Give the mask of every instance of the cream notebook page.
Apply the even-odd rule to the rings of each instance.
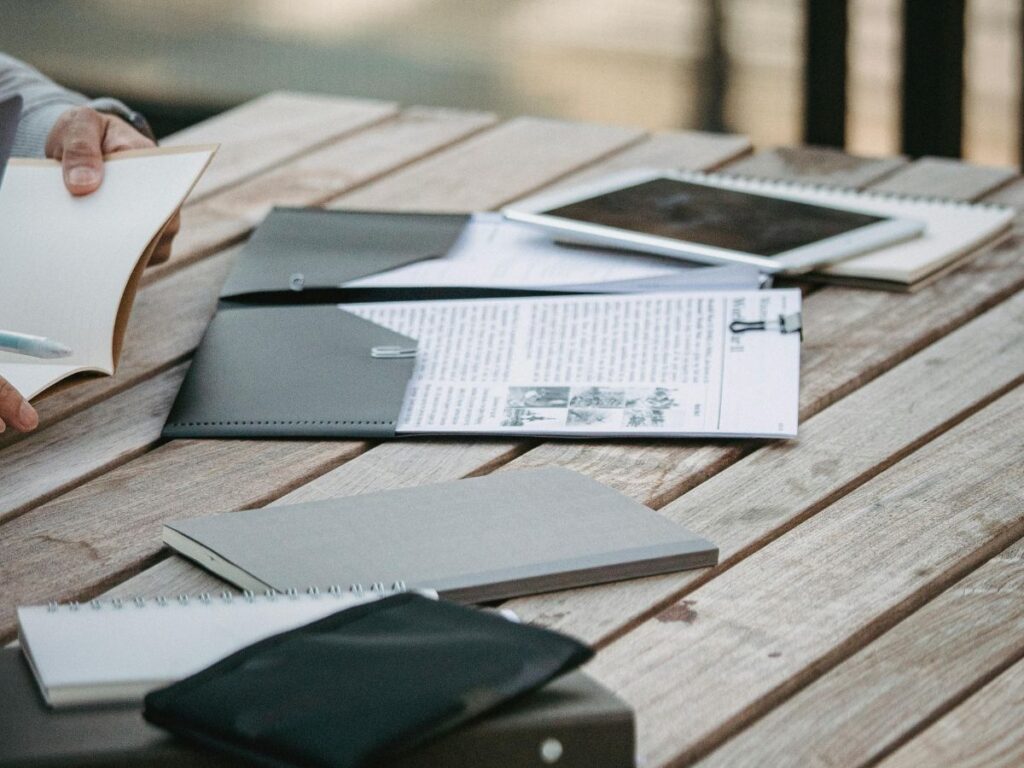
[[[0,374],[29,399],[67,376],[82,371],[114,373],[118,340],[129,306],[122,307],[122,299],[130,304],[141,256],[182,203],[211,159],[214,149],[207,147],[120,153],[107,159],[103,184],[93,195],[75,198],[63,186],[61,166],[55,161],[11,160],[0,191],[0,252],[3,264],[0,329],[48,337],[69,346],[74,352],[68,359],[41,360],[0,351]]]
[[[851,190],[789,182],[716,174],[692,174],[697,178],[710,179],[727,188],[818,205],[838,205],[876,216],[910,219],[922,222],[926,225],[921,236],[844,260],[816,270],[821,274],[889,281],[910,284],[924,278],[1005,232],[1013,219],[1014,210],[1002,205],[978,204]]]

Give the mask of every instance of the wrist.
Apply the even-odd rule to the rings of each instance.
[[[139,133],[156,143],[156,138],[146,118],[139,112],[132,109],[120,101],[109,97],[90,100],[87,104],[98,112],[119,117],[130,125]]]

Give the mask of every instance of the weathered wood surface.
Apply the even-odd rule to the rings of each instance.
[[[206,444],[200,441],[182,441],[141,456],[130,463],[80,487],[74,503],[75,516],[86,521],[111,509],[146,508],[146,524],[212,511],[226,511],[252,505],[246,501],[267,482],[297,484],[309,479],[307,464],[291,460],[279,441],[249,441],[232,444],[231,467],[222,466],[220,470],[238,479],[223,486],[211,482],[182,483],[179,479],[198,463],[205,460]],[[501,157],[491,157],[492,171],[500,177],[505,169],[517,168],[510,176],[519,190],[564,175],[599,160],[622,143],[622,128],[599,133],[592,128],[553,121],[524,121],[506,136]],[[115,546],[107,529],[98,525],[82,530],[77,545],[118,549],[118,568],[128,573],[133,562],[143,563],[159,555],[159,526],[144,537],[133,522],[114,537],[120,542]],[[379,195],[393,177],[401,188],[407,185],[406,172],[426,182],[417,199],[425,207],[441,204],[452,179],[439,177],[436,184],[416,164],[375,184]],[[578,126],[581,135],[561,163],[553,163],[554,150],[548,151],[549,166],[524,167],[533,142],[563,140]],[[108,583],[108,561],[76,560],[72,569],[75,583],[84,588],[96,582],[97,588]],[[71,514],[61,498],[25,514],[20,525],[45,528]],[[744,147],[728,136],[717,155],[711,152],[712,137],[698,137],[699,162],[715,162],[733,156]],[[64,541],[36,542],[39,562],[60,560]],[[484,208],[496,206],[511,192],[494,196],[494,180],[478,190],[477,207]],[[271,479],[246,472],[246,466],[260,467],[272,457],[285,465]],[[31,590],[31,570],[9,572],[10,591]],[[678,159],[688,142],[685,134],[674,141],[660,140],[660,148]],[[449,173],[436,159],[455,152],[466,163],[464,144],[426,160],[437,173]],[[478,469],[502,454],[504,446],[491,449],[483,442]],[[218,255],[155,284],[154,288],[181,279],[195,269],[222,258]],[[322,467],[329,468],[341,443],[325,443]],[[134,484],[106,482],[111,477],[125,478],[146,477],[146,483]],[[10,616],[0,608],[0,632],[11,633]],[[442,466],[459,466],[443,459],[446,449],[438,445],[432,449],[440,454]],[[410,461],[402,452],[394,456],[397,469]],[[485,151],[476,147],[471,153],[477,163],[483,160]],[[346,450],[365,451],[367,444],[352,442]],[[178,485],[173,500],[165,494],[169,485]],[[348,195],[336,199],[336,205],[346,205]],[[0,559],[6,556],[4,541],[0,541]],[[305,446],[293,449],[297,455],[305,455]],[[490,136],[494,130],[470,142]]]
[[[622,694],[637,710],[640,752],[657,764],[700,757],[893,625],[1024,534],[1024,464],[1019,460],[1024,433],[1024,389],[1018,388],[700,587],[601,650],[590,666],[590,672]]]
[[[1024,543],[1018,542],[945,591],[859,653],[830,671],[700,763],[703,768],[714,766],[826,766],[866,764],[878,760],[976,692],[978,688],[1024,656]],[[903,757],[894,763],[910,765],[951,764],[937,752],[928,760],[908,761]],[[986,752],[976,734],[969,737],[971,759]],[[921,753],[918,746],[907,753]],[[992,764],[981,760],[976,765]]]
[[[245,237],[273,206],[314,206],[371,181],[488,127],[497,121],[492,115],[436,109],[412,108],[301,156],[186,207],[182,215],[182,227],[169,262],[147,271],[146,280],[152,280],[206,256]]]
[[[299,93],[275,92],[247,103],[198,125],[179,132],[163,141],[166,145],[220,144],[217,155],[191,195],[193,203],[218,191],[332,140],[393,115],[397,110],[397,104],[357,99],[341,99]]]
[[[597,643],[627,627],[639,615],[682,596],[796,526],[1004,392],[1024,382],[1024,354],[1013,354],[1024,338],[1024,298],[1022,294],[990,311],[801,425],[799,440],[767,445],[701,483],[714,468],[688,464],[673,467],[668,454],[654,465],[677,472],[676,483],[694,488],[660,510],[663,515],[711,538],[720,548],[719,568],[655,577],[513,601],[509,606],[528,619],[571,632]],[[508,469],[558,463],[609,481],[611,463],[625,464],[625,451],[616,447],[582,454],[598,461],[596,466],[583,467],[575,450],[556,456],[557,447],[545,446],[509,464]],[[622,473],[643,476],[643,468],[628,464]]]
[[[888,759],[879,764],[885,768],[912,768],[929,765],[957,766],[963,768],[1014,768],[1024,764],[1024,693],[1024,660],[1021,660],[956,709]]]
[[[160,524],[168,519],[270,503],[281,504],[418,484],[526,466],[565,465],[612,485],[717,540],[723,560],[716,569],[527,598],[509,603],[530,620],[578,634],[602,648],[592,670],[637,705],[642,749],[652,766],[704,760],[720,763],[916,763],[977,754],[1020,760],[1007,736],[1020,720],[990,714],[1011,704],[1020,672],[1019,546],[997,554],[1023,533],[1019,452],[1024,442],[1024,267],[1021,232],[914,296],[825,288],[806,296],[800,439],[788,443],[652,441],[641,443],[432,440],[371,444],[360,441],[159,441],[158,430],[173,390],[208,319],[237,245],[272,204],[443,211],[494,208],[538,190],[633,167],[722,168],[725,172],[918,195],[1024,204],[1024,185],[1008,172],[945,161],[853,158],[831,150],[783,149],[743,157],[750,145],[742,138],[680,132],[649,136],[632,129],[525,118],[501,122],[491,115],[275,93],[177,137],[176,141],[223,141],[214,172],[187,205],[177,251],[169,265],[148,272],[118,375],[62,387],[39,404],[46,427],[30,437],[0,439],[0,636],[10,638],[13,604],[94,596],[208,591],[223,583],[159,548]],[[952,746],[969,725],[978,736],[970,751]]]

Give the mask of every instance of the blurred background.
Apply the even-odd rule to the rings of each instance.
[[[907,148],[901,130],[902,60],[906,42],[902,0],[483,0],[0,0],[0,49],[30,62],[60,81],[87,94],[117,95],[150,115],[158,133],[165,134],[269,90],[290,89],[427,104],[638,125],[651,129],[698,128],[744,132],[759,146],[798,143],[807,138],[862,154],[894,153]],[[1022,21],[1020,0],[963,0],[947,5],[959,19],[962,48],[962,125],[960,146],[930,153],[957,154],[982,164],[1021,164]],[[824,95],[825,125],[817,134],[807,124],[804,96],[808,77]],[[848,41],[844,82],[827,68]],[[810,31],[818,43],[811,60],[821,72],[807,71]],[[927,42],[942,39],[926,25],[915,24]],[[845,117],[829,105],[845,90]],[[918,0],[920,9],[945,7],[945,0]],[[928,103],[927,79],[914,89]]]

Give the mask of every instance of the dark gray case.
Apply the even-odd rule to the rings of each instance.
[[[381,359],[370,356],[374,346],[395,346],[415,350],[416,341],[338,309],[334,304],[353,298],[342,283],[448,253],[469,218],[463,215],[373,213],[276,208],[265,219],[245,248],[222,289],[220,306],[200,345],[162,432],[166,438],[350,437],[392,438],[415,360],[411,358]],[[375,290],[369,298],[384,300],[393,298],[387,290]]]
[[[420,261],[446,255],[468,221],[467,215],[421,214],[332,211],[313,209],[275,208],[258,227],[220,292],[222,299],[275,303],[295,303],[320,300],[345,300],[349,292],[341,288],[343,283]]]
[[[239,307],[220,310],[210,324],[172,408],[162,434],[167,437],[392,437],[415,361],[411,358],[381,359],[370,356],[374,346],[416,347],[416,341],[329,305]]]

